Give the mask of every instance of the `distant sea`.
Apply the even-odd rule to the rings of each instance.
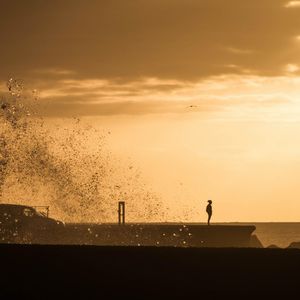
[[[281,223],[274,222],[270,223],[227,223],[225,224],[246,225],[256,225],[256,230],[252,233],[256,235],[265,248],[271,245],[275,245],[279,247],[284,248],[288,247],[292,242],[300,242],[300,223]]]

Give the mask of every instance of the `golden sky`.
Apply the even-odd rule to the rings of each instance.
[[[149,182],[169,205],[174,207],[174,220],[206,221],[205,208],[207,198],[213,200],[214,213],[213,221],[300,221],[300,188],[298,183],[300,176],[300,52],[300,1],[270,0],[201,0],[88,0],[54,0],[50,1],[28,0],[2,0],[0,7],[0,36],[1,40],[0,79],[3,83],[10,77],[23,78],[29,86],[39,90],[42,113],[51,120],[76,116],[84,117],[96,127],[109,128],[112,133],[110,142],[113,150],[121,155],[133,157]]]

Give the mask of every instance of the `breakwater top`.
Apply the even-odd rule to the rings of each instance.
[[[127,223],[122,225],[116,224],[92,224],[70,223],[66,225],[64,233],[61,237],[62,243],[67,244],[106,245],[143,246],[169,246],[192,247],[251,247],[252,234],[255,230],[255,226],[211,225],[200,225],[196,223]]]

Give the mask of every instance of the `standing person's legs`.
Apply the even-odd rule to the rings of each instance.
[[[208,217],[208,225],[210,225],[211,214],[209,214]]]

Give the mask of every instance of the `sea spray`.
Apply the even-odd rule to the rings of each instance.
[[[0,195],[2,203],[12,203],[34,205],[49,205],[52,216],[56,217],[68,222],[100,222],[115,221],[117,202],[123,199],[127,204],[128,220],[143,222],[164,219],[162,204],[159,198],[145,184],[138,169],[134,167],[132,163],[127,164],[110,152],[107,144],[108,132],[98,130],[76,118],[66,120],[67,126],[62,126],[63,122],[52,127],[45,124],[45,120],[36,113],[36,107],[40,105],[37,92],[26,89],[22,81],[10,79],[7,84],[7,91],[1,96],[0,111]],[[92,142],[94,146],[92,152],[89,146]]]

